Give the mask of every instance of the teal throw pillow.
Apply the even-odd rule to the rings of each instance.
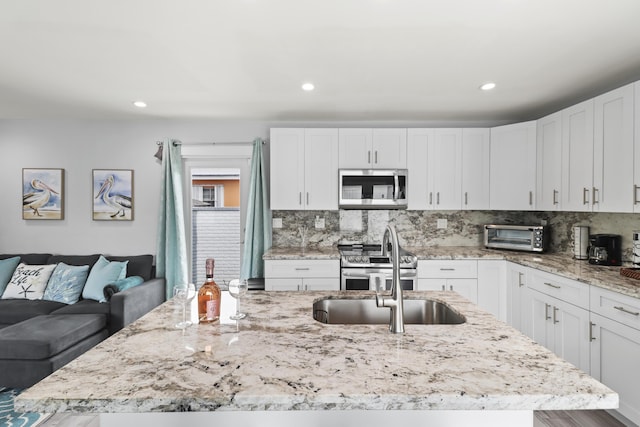
[[[16,257],[0,260],[0,296],[3,294],[6,287],[20,261],[21,258],[18,256]]]
[[[109,261],[101,255],[99,259],[91,269],[82,293],[82,298],[95,300],[101,302],[106,302],[103,291],[103,288],[107,285],[117,280],[125,278],[126,274],[128,261],[121,262]]]
[[[68,304],[74,304],[79,300],[89,273],[89,266],[71,266],[61,262],[57,266],[49,280],[43,298],[45,300],[55,301]]]
[[[111,298],[114,294],[139,285],[143,283],[144,279],[139,276],[131,276],[126,278],[117,280],[105,286],[103,290],[103,293],[106,301],[110,301]]]

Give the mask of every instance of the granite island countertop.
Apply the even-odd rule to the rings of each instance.
[[[321,410],[536,410],[617,408],[617,394],[511,327],[501,322],[453,292],[406,292],[406,298],[429,298],[444,302],[467,317],[466,323],[459,325],[406,325],[406,334],[391,334],[387,325],[324,325],[312,319],[312,302],[323,297],[373,297],[372,292],[250,292],[241,305],[249,317],[238,322],[223,320],[222,324],[195,324],[184,332],[173,327],[180,316],[180,309],[170,300],[17,396],[16,410],[35,412],[89,412],[112,413],[131,412]],[[234,302],[224,293],[223,306]]]
[[[419,260],[464,260],[468,259],[499,260],[505,260],[551,273],[640,299],[640,280],[634,279],[620,275],[620,266],[599,266],[590,264],[585,260],[575,260],[570,255],[562,253],[533,253],[490,249],[474,246],[429,246],[425,247],[403,247],[408,251],[416,255]],[[266,260],[289,259],[340,259],[338,248],[306,248],[303,253],[299,247],[293,247],[287,248],[282,247],[271,249],[262,258]]]

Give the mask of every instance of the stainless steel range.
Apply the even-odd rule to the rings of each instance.
[[[390,289],[392,277],[392,264],[390,256],[382,256],[381,245],[377,244],[352,244],[348,245],[337,245],[341,255],[341,290],[367,290],[372,289],[374,281],[370,279],[384,279],[386,290]],[[403,290],[412,290],[416,289],[417,273],[417,260],[416,256],[406,251],[400,250],[400,277]]]

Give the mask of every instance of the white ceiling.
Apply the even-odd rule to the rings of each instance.
[[[640,0],[627,0],[135,0],[0,0],[0,118],[193,118],[294,121],[434,121],[512,121],[532,119],[640,78]],[[491,80],[499,85],[493,92],[481,92],[478,85]],[[299,88],[304,81],[312,81],[317,89],[309,94]],[[135,99],[145,100],[150,106],[143,110],[131,106]]]

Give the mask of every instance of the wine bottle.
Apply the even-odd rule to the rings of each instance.
[[[221,293],[220,289],[213,279],[214,263],[214,259],[208,258],[206,261],[206,280],[199,290],[198,295],[198,314],[200,323],[211,323],[219,320],[220,312]]]

